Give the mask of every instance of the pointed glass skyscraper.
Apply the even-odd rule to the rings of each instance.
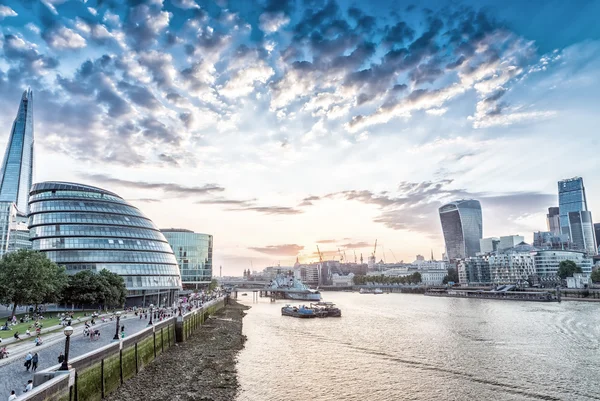
[[[28,214],[28,200],[33,178],[34,144],[33,99],[32,91],[29,89],[23,93],[17,114],[13,124],[7,147],[0,171],[0,202],[12,202],[16,204],[18,211],[24,214]]]
[[[33,110],[33,92],[29,89],[23,93],[16,117],[12,127],[3,161],[0,167],[0,256],[7,252],[23,248],[31,248],[27,226],[27,216],[29,212],[29,193],[33,182],[34,143]]]

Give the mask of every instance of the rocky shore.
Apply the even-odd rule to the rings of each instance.
[[[236,370],[236,355],[244,347],[245,337],[242,333],[242,320],[247,308],[231,299],[229,305],[214,315],[186,342],[170,349],[160,356],[136,376],[128,381],[106,399],[111,401],[164,400],[199,401],[230,401],[235,399],[238,389]]]

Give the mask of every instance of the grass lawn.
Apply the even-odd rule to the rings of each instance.
[[[34,320],[31,320],[26,323],[19,323],[14,326],[9,326],[13,330],[7,331],[0,331],[0,338],[4,339],[8,338],[12,338],[15,332],[18,331],[22,341],[33,340],[35,339],[35,333]],[[60,324],[60,319],[56,317],[58,312],[47,312],[45,315],[46,318],[39,321],[43,324],[42,329],[46,329],[56,325]],[[79,311],[74,313],[73,324],[77,324],[77,318],[82,317],[82,322],[86,319],[91,319],[90,314],[97,310],[92,310],[88,311]],[[0,327],[5,324],[7,318],[0,319]],[[25,332],[28,327],[31,333],[31,337],[27,337]],[[17,321],[26,314],[17,314]],[[87,318],[83,318],[84,313],[88,314]]]

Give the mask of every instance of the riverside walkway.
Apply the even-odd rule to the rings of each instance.
[[[27,372],[24,363],[27,352],[38,353],[39,358],[38,371],[40,371],[58,364],[59,353],[64,352],[65,336],[61,330],[43,335],[44,343],[40,346],[35,346],[34,337],[8,348],[10,354],[8,358],[0,360],[0,399],[8,397],[11,390],[15,390],[17,395],[21,395],[28,380],[33,378],[33,371]],[[97,324],[91,328],[99,330],[101,334],[97,340],[91,342],[90,337],[83,336],[84,324],[74,325],[74,332],[71,337],[69,359],[85,354],[108,344],[113,341],[116,327],[116,320],[101,323],[100,319],[97,319]],[[140,331],[148,326],[148,319],[141,319],[132,312],[121,315],[120,326],[125,326],[126,336]]]

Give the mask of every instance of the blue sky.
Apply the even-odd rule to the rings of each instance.
[[[29,86],[34,90],[36,145],[36,181],[61,180],[81,182],[115,191],[136,204],[161,227],[183,227],[215,235],[215,266],[223,265],[224,274],[236,274],[251,266],[314,260],[317,242],[328,256],[346,248],[346,255],[369,255],[376,238],[388,260],[412,261],[417,254],[442,256],[443,246],[437,208],[446,201],[466,197],[480,199],[484,212],[484,236],[523,234],[530,242],[532,231],[545,229],[545,209],[557,204],[556,181],[578,175],[584,177],[592,213],[600,214],[600,183],[597,160],[600,95],[600,29],[594,18],[600,14],[600,1],[424,1],[204,0],[70,0],[18,1],[0,0],[0,143],[5,145],[22,91]]]

